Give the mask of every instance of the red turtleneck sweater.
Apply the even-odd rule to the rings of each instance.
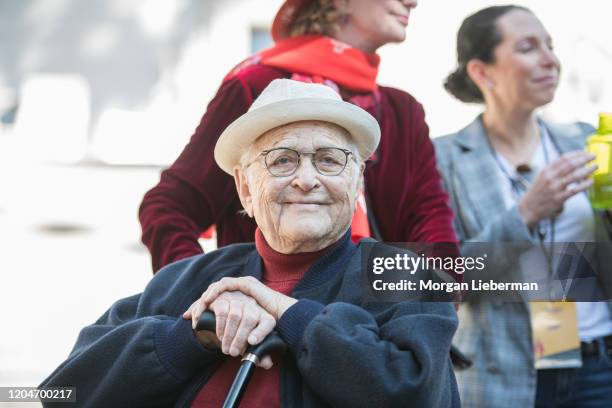
[[[313,263],[334,245],[316,252],[293,254],[289,255],[280,253],[269,246],[258,227],[255,233],[255,242],[257,250],[263,261],[263,276],[262,280],[265,285],[278,292],[289,295]],[[280,407],[280,383],[281,359],[277,356],[272,355],[274,365],[270,370],[256,369],[250,380],[242,400],[240,407]],[[234,358],[230,357],[222,363],[208,381],[200,390],[193,402],[191,407],[204,408],[217,408],[221,406],[237,372],[241,361],[238,357]]]

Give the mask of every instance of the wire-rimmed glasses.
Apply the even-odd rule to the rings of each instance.
[[[302,155],[312,155],[312,163],[319,174],[326,176],[336,176],[342,173],[348,162],[349,155],[353,154],[350,150],[334,147],[329,147],[319,148],[312,152],[300,152],[291,148],[281,147],[261,151],[260,156],[264,157],[265,164],[267,169],[272,176],[279,177],[283,177],[293,175],[296,171],[300,164]]]

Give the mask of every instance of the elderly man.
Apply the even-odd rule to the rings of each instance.
[[[240,406],[259,407],[388,406],[459,407],[458,395],[449,355],[450,342],[457,325],[452,303],[411,301],[379,303],[363,301],[361,251],[351,242],[349,229],[366,159],[376,149],[380,132],[376,121],[362,109],[345,102],[330,88],[283,79],[272,81],[247,112],[226,129],[215,147],[215,159],[223,170],[233,175],[244,212],[258,223],[255,244],[237,244],[172,264],[158,272],[142,294],[118,301],[95,324],[84,328],[70,357],[41,385],[46,386],[76,386],[78,403],[95,406],[175,406],[219,407],[238,367],[239,357],[249,344],[259,344],[274,328],[289,346],[286,354],[263,358],[250,383]],[[194,331],[195,324],[204,310],[212,310],[216,316],[216,333]]]

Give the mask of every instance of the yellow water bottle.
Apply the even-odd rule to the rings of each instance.
[[[587,150],[596,156],[594,163],[598,165],[598,169],[594,172],[593,177],[594,182],[589,194],[592,206],[599,209],[612,209],[612,113],[600,113],[599,118],[599,127],[595,133],[587,139]]]

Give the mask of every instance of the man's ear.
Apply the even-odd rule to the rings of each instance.
[[[365,163],[361,162],[359,168],[359,173],[357,176],[358,178],[357,183],[357,187],[355,193],[355,205],[357,205],[357,201],[359,200],[360,194],[363,192],[365,195],[365,176],[364,178]]]
[[[233,170],[234,179],[239,198],[242,205],[245,211],[249,217],[253,218],[252,197],[247,181],[246,175],[244,171],[240,165],[236,165]]]
[[[359,166],[358,192],[359,191],[363,191],[365,188],[365,178],[364,174],[365,168],[366,166],[364,162],[361,162]]]

